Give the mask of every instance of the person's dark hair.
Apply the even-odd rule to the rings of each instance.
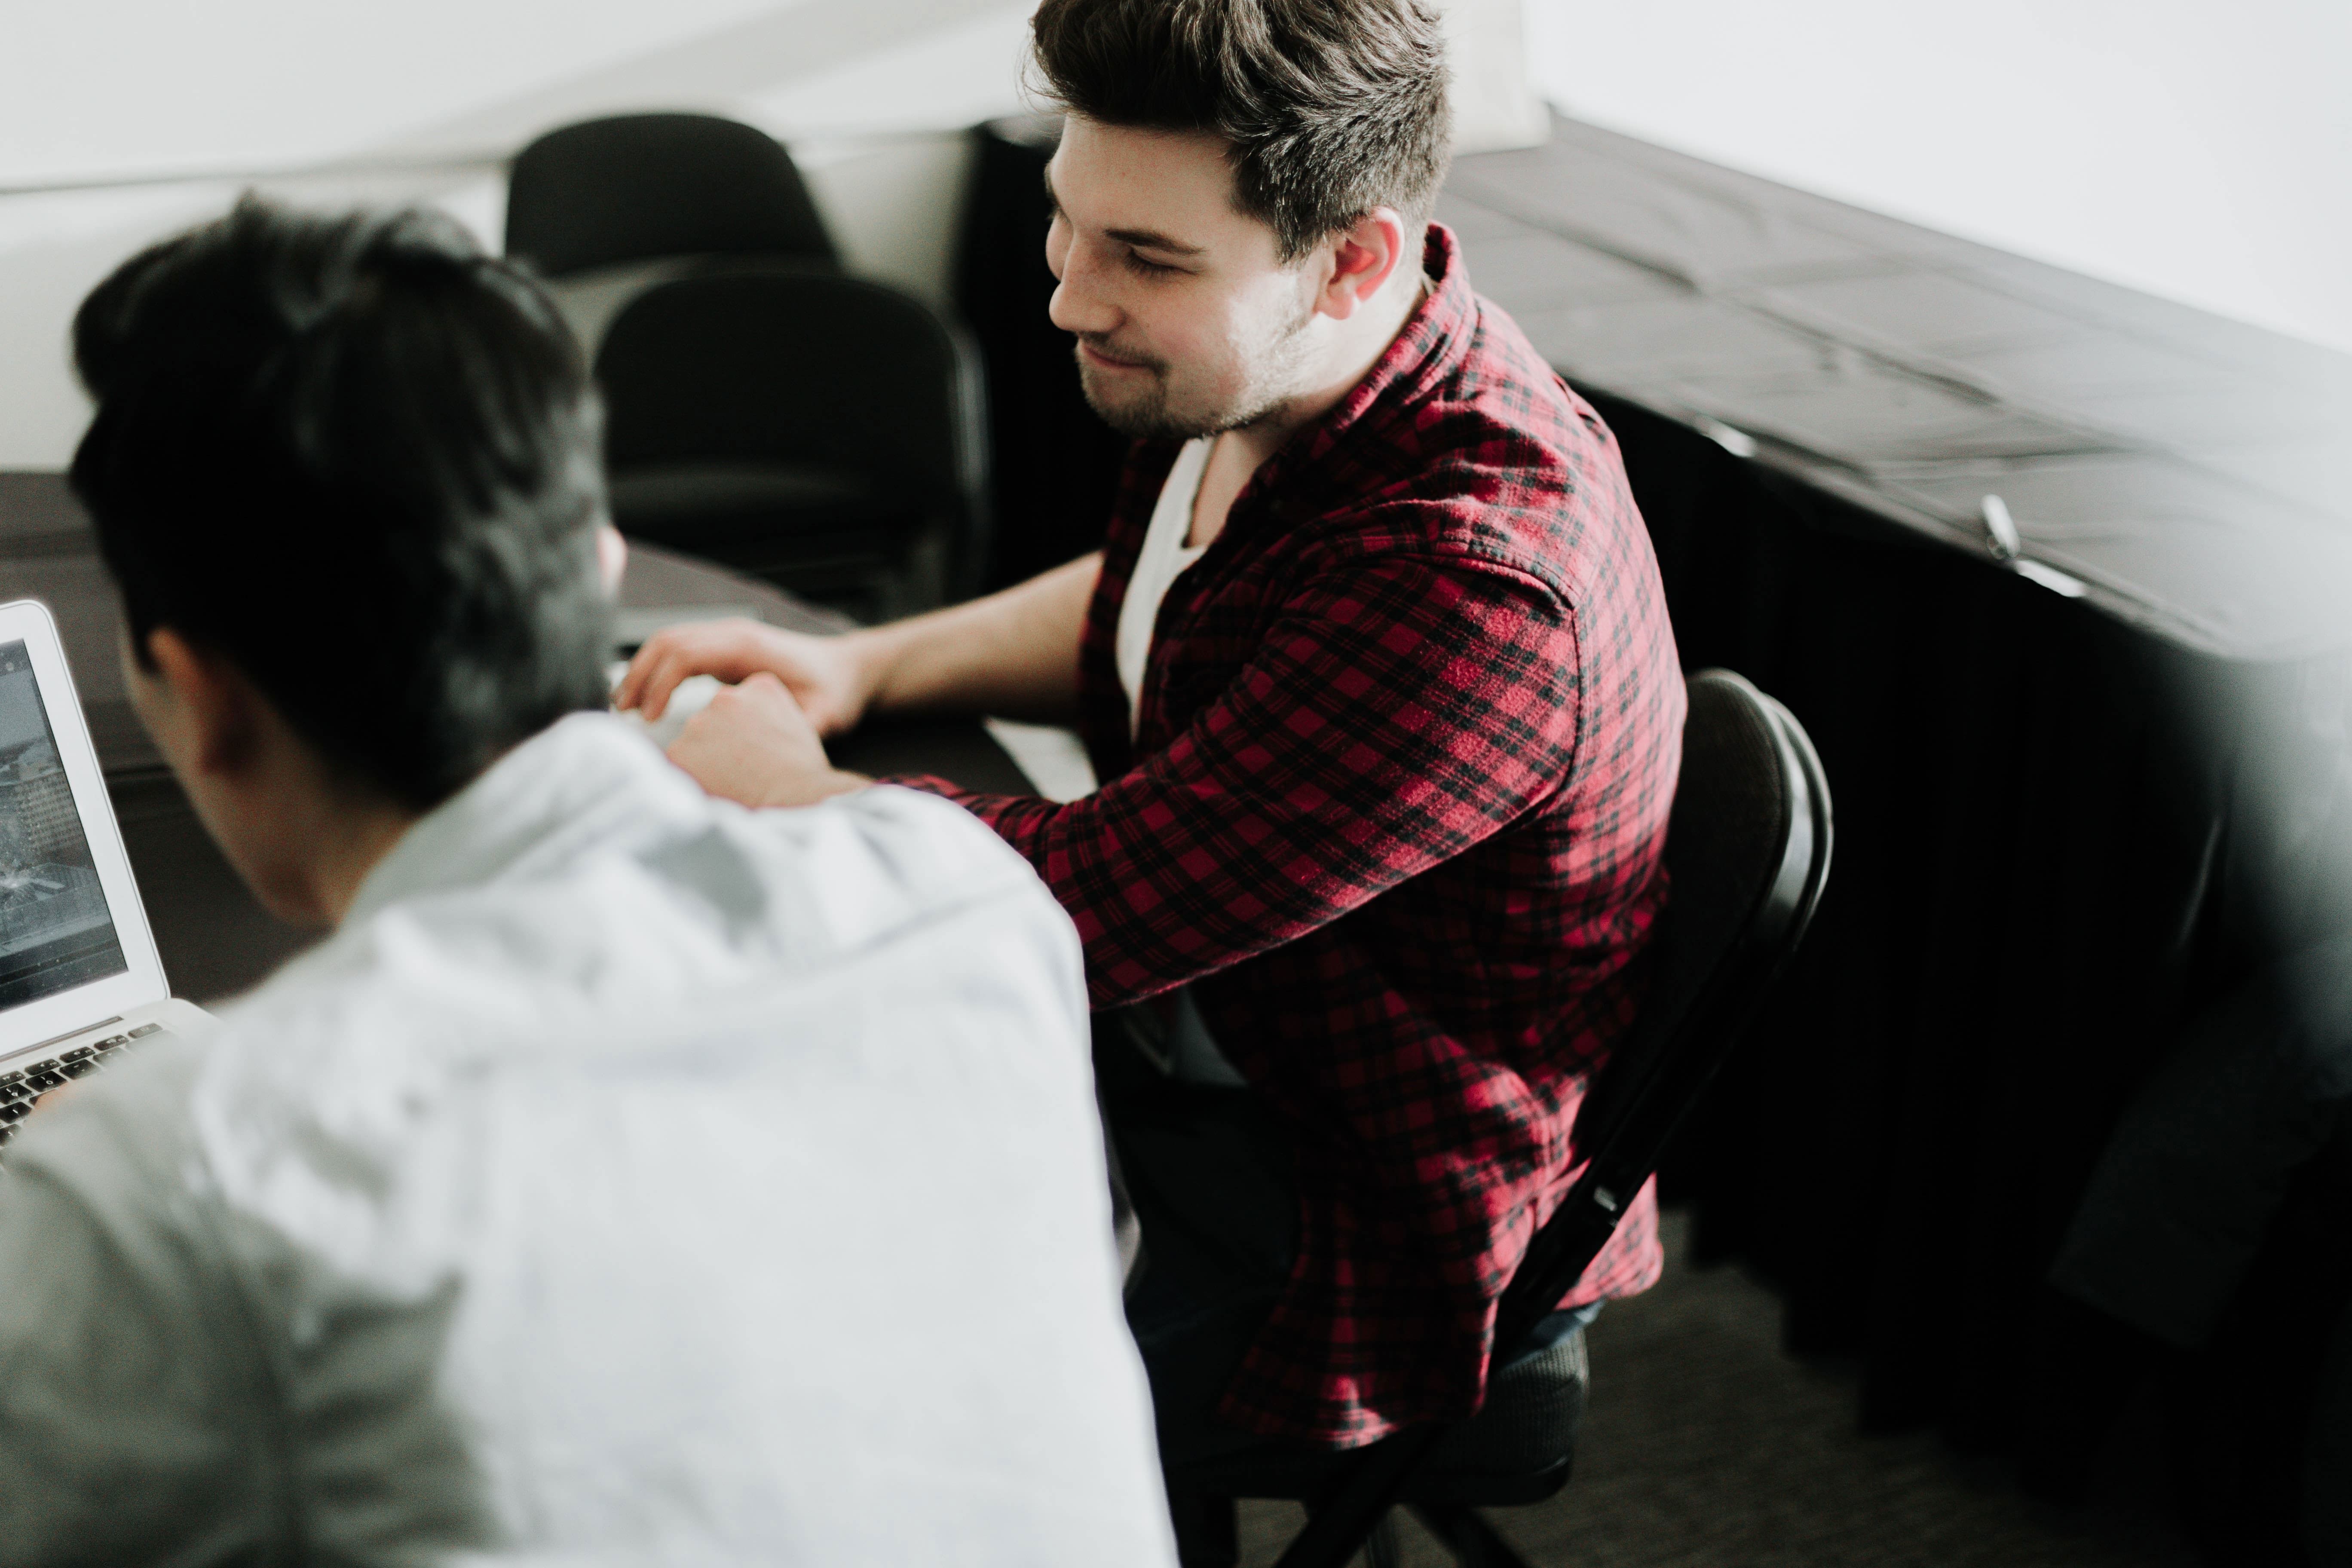
[[[1032,22],[1034,64],[1047,96],[1063,108],[1108,125],[1213,134],[1228,143],[1238,208],[1272,226],[1286,261],[1381,205],[1392,206],[1414,225],[1427,219],[1449,161],[1451,127],[1443,24],[1428,0],[1043,0]]]
[[[423,210],[328,216],[293,213],[247,196],[226,216],[156,245],[124,264],[84,300],[72,329],[77,370],[98,406],[70,469],[122,600],[134,654],[145,664],[149,634],[165,626],[230,658],[331,766],[360,785],[417,810],[437,805],[503,752],[567,712],[603,706],[611,608],[598,579],[594,527],[605,517],[597,405],[579,349],[545,295],[518,268],[485,255],[455,222]]]

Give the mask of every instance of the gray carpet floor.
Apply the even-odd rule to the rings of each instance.
[[[1541,1568],[1649,1568],[1665,1564],[1776,1568],[2194,1568],[2194,1560],[2164,1519],[2147,1456],[2117,1453],[2097,1506],[2061,1513],[2019,1491],[2004,1464],[1962,1458],[1931,1435],[1865,1437],[1855,1429],[1856,1387],[1849,1371],[1793,1358],[1781,1352],[1778,1300],[1734,1268],[1693,1269],[1683,1261],[1685,1226],[1666,1215],[1667,1275],[1651,1293],[1611,1306],[1589,1331],[1594,1380],[1572,1484],[1545,1505],[1489,1512],[1493,1524]],[[1303,1517],[1293,1504],[1246,1503],[1241,1518],[1244,1564],[1271,1564]],[[1433,1566],[1452,1561],[1410,1521],[1402,1529],[1405,1562]]]

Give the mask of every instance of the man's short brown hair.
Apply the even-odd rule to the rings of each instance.
[[[1129,128],[1213,133],[1228,143],[1238,208],[1272,226],[1286,261],[1384,205],[1417,224],[1426,219],[1448,163],[1451,128],[1442,24],[1427,0],[1044,0],[1033,18],[1034,54],[1048,92],[1063,108],[1103,123]]]

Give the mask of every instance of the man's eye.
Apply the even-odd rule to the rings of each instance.
[[[1152,261],[1130,249],[1126,254],[1127,264],[1131,270],[1147,275],[1173,273],[1181,269],[1171,265]]]

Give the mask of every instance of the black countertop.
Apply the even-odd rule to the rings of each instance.
[[[2352,356],[1801,192],[1560,117],[1547,145],[1457,160],[1437,212],[1461,237],[1472,283],[1513,315],[1552,363],[1573,380],[1698,426],[1727,446],[1937,541],[1985,552],[1984,496],[2000,495],[2021,538],[2028,574],[2191,648],[2232,659],[2292,660],[2352,645]]]

